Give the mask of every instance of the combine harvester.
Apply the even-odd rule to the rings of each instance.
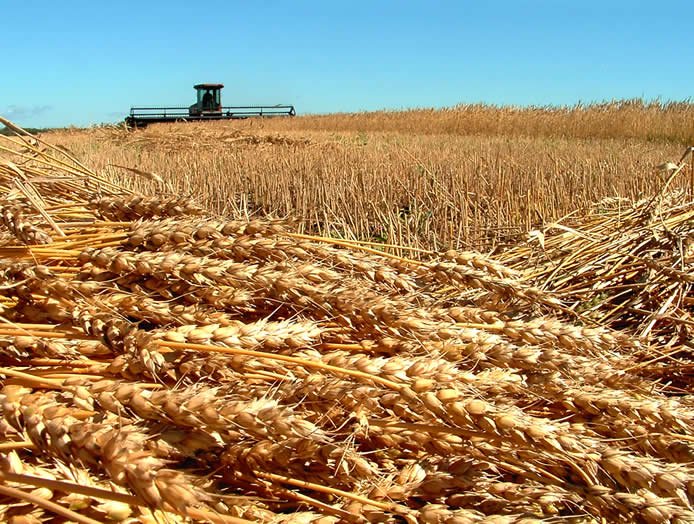
[[[197,102],[188,107],[131,107],[129,116],[125,118],[126,124],[131,127],[145,127],[151,123],[243,119],[253,117],[296,116],[294,105],[256,106],[222,106],[221,99],[221,91],[224,84],[196,84],[194,88],[197,92]]]

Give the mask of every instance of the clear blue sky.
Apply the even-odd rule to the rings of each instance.
[[[452,106],[459,103],[480,102],[520,105],[551,105],[636,97],[682,100],[694,96],[694,12],[691,1],[592,0],[444,1],[177,1],[74,1],[0,0],[2,80],[0,84],[0,113],[26,126],[86,125],[123,119],[132,105],[189,105],[194,99],[193,83],[224,82],[223,102],[228,105],[293,103],[301,113]]]

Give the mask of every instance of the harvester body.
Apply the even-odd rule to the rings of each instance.
[[[132,107],[125,121],[130,127],[143,127],[152,123],[190,121],[242,119],[256,117],[295,116],[296,112],[293,105],[255,106],[223,106],[221,100],[221,91],[224,85],[207,83],[194,85],[197,95],[196,102],[188,107]]]

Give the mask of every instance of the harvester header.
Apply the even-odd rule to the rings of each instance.
[[[201,83],[193,86],[197,94],[196,102],[188,107],[132,107],[125,121],[130,127],[143,127],[152,123],[191,121],[244,119],[254,117],[296,116],[294,105],[230,106],[222,106],[221,91],[225,85],[218,83]]]

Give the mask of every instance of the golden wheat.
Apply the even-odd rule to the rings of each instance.
[[[691,522],[694,518],[694,464],[691,376],[691,268],[692,202],[681,192],[666,192],[636,204],[573,217],[570,226],[542,231],[543,245],[523,242],[494,258],[467,251],[420,252],[388,247],[298,233],[297,223],[222,218],[181,197],[138,195],[120,181],[95,174],[63,150],[22,135],[8,141],[0,168],[0,197],[24,198],[21,216],[12,212],[0,244],[0,516],[8,522],[97,522],[107,519],[124,522],[539,522],[548,519],[627,522]],[[20,177],[25,196],[13,192]]]
[[[514,244],[530,230],[544,228],[565,216],[606,197],[617,195],[635,200],[654,194],[664,181],[657,168],[666,158],[675,163],[684,146],[694,143],[692,104],[651,104],[628,102],[583,107],[518,109],[475,106],[439,111],[430,110],[318,116],[199,124],[163,124],[133,133],[113,128],[51,133],[45,138],[84,157],[99,172],[147,194],[163,190],[182,195],[194,195],[214,212],[241,217],[290,217],[296,220],[296,231],[431,250],[489,250]],[[694,191],[694,170],[690,163],[673,182],[673,187]],[[164,184],[112,168],[112,164],[131,166],[163,178]],[[256,137],[253,141],[237,141],[238,136]],[[400,249],[394,252],[403,255],[413,252]],[[271,139],[280,133],[284,140]]]

